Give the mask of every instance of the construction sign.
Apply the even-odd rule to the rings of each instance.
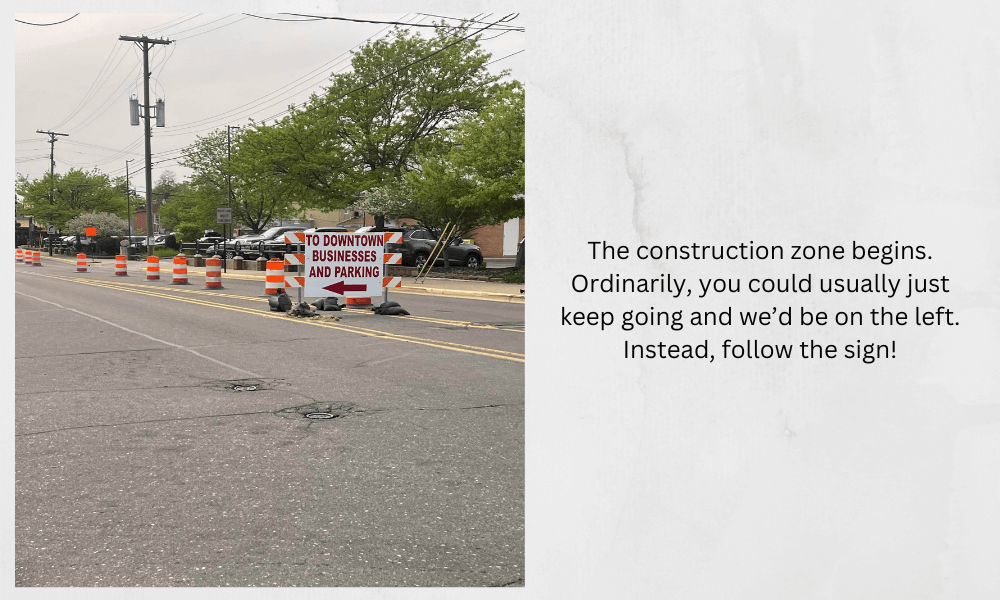
[[[342,296],[347,297],[372,297],[382,294],[385,234],[383,232],[367,233],[312,233],[304,234],[305,240],[304,272],[305,276],[304,295],[308,297]]]

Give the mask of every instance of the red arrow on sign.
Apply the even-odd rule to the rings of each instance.
[[[344,295],[345,292],[352,291],[359,291],[363,292],[367,290],[367,284],[346,285],[343,281],[340,281],[323,287],[321,288],[338,295]]]

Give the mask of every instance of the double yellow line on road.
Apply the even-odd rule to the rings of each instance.
[[[100,281],[79,277],[37,274],[44,277],[51,277],[92,286],[161,298],[198,305],[255,315],[261,317],[295,321],[311,325],[333,329],[365,336],[410,343],[452,351],[523,363],[525,354],[513,352],[387,332],[334,322],[321,320],[290,318],[283,313],[265,312],[255,309],[211,302],[206,299],[184,297],[158,289],[131,283]],[[254,301],[259,299],[208,291],[175,289],[169,292],[182,292],[219,297],[219,296]]]

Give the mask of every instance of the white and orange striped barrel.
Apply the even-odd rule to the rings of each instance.
[[[284,287],[284,261],[281,259],[269,259],[266,264],[265,289],[265,294],[273,295],[278,294],[280,289]]]
[[[20,248],[16,248],[16,262],[19,263],[23,263],[24,261],[24,250]]]
[[[188,284],[187,269],[187,259],[185,254],[178,254],[173,259],[173,265],[172,284]]]
[[[116,265],[115,276],[127,276],[127,259],[125,255],[116,255]]]
[[[159,257],[155,256],[150,256],[147,258],[146,277],[147,280],[160,280],[160,274]]]
[[[221,271],[222,258],[218,255],[206,259],[206,263],[205,272],[206,276],[205,285],[206,288],[222,288]]]
[[[87,272],[87,259],[86,254],[80,252],[77,256],[77,263],[76,272]]]
[[[33,266],[38,266],[38,267],[42,266],[41,259],[41,253],[42,252],[38,251],[31,252],[33,261]]]

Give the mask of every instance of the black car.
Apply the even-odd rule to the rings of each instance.
[[[290,245],[284,242],[284,233],[269,241],[260,241],[258,250],[259,254],[267,258],[283,258],[284,254],[295,251],[302,252],[303,248],[296,249],[294,245]],[[314,233],[335,232],[339,233],[348,231],[345,227],[335,226],[330,226],[326,227],[320,227],[302,230],[305,234]]]
[[[407,231],[403,234],[403,244],[390,250],[387,246],[386,251],[401,252],[403,264],[408,266],[423,267],[433,252],[440,232],[426,228]],[[469,268],[477,268],[483,261],[481,250],[477,245],[465,243],[461,238],[453,237],[443,251],[437,249],[438,254],[435,264],[444,264],[444,255],[448,257],[450,265],[461,266]]]

